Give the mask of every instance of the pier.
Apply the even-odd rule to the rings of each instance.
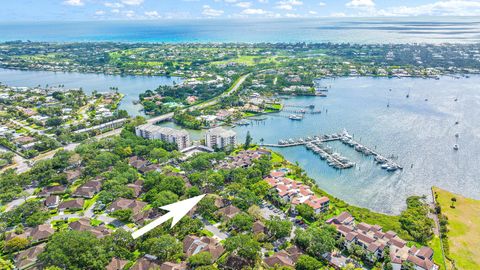
[[[337,169],[346,169],[354,167],[355,163],[351,162],[346,158],[337,153],[334,153],[330,147],[323,145],[324,142],[341,141],[342,143],[351,147],[356,151],[363,154],[365,156],[373,156],[375,161],[381,168],[391,172],[404,169],[391,158],[387,158],[374,150],[354,140],[352,136],[346,131],[343,132],[330,135],[323,135],[303,138],[293,139],[281,140],[276,144],[262,144],[262,146],[271,147],[279,147],[281,148],[299,146],[304,146],[308,149],[319,155],[322,160],[327,160],[329,165]]]

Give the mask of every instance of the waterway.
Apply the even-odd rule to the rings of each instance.
[[[242,143],[248,130],[257,143],[262,137],[265,143],[275,143],[282,139],[340,132],[345,128],[359,141],[386,156],[398,155],[397,163],[403,166],[404,170],[393,173],[387,172],[374,163],[371,157],[367,158],[338,142],[328,143],[340,154],[349,158],[358,165],[352,169],[339,171],[330,167],[318,157],[301,146],[275,149],[292,162],[297,162],[325,191],[350,203],[385,213],[398,214],[405,206],[405,199],[411,195],[430,195],[430,186],[435,185],[480,200],[480,154],[480,76],[456,78],[444,76],[438,80],[413,78],[342,78],[325,80],[323,84],[331,87],[327,97],[294,97],[284,100],[285,104],[303,106],[314,104],[316,110],[321,109],[324,113],[315,115],[306,115],[303,121],[292,121],[277,114],[267,115],[265,121],[247,126],[241,126],[233,128],[238,134],[238,141]],[[105,75],[55,72],[0,70],[0,82],[15,86],[57,85],[62,83],[67,87],[82,87],[86,91],[106,91],[113,86],[126,95],[120,107],[127,110],[131,115],[139,115],[139,107],[131,103],[138,98],[138,94],[148,89],[153,89],[162,84],[171,84],[179,78]],[[203,135],[203,131],[190,131],[192,139],[199,140]],[[457,151],[452,150],[454,143],[461,148]],[[175,127],[171,122],[163,125]]]
[[[331,86],[328,97],[294,97],[283,101],[286,104],[300,106],[314,104],[316,109],[322,109],[324,113],[317,115],[306,115],[303,121],[293,121],[279,115],[288,115],[283,113],[267,115],[265,121],[247,126],[234,127],[242,143],[248,130],[257,143],[263,138],[265,143],[277,143],[279,139],[295,138],[320,134],[330,134],[340,132],[345,128],[359,141],[386,156],[394,155],[399,157],[395,161],[404,167],[403,171],[387,172],[375,164],[372,157],[366,157],[339,142],[327,143],[341,154],[349,158],[357,164],[355,168],[346,170],[336,170],[330,167],[317,156],[302,146],[287,148],[274,148],[292,162],[298,162],[320,187],[331,194],[353,204],[389,214],[398,214],[405,206],[405,199],[412,195],[430,195],[430,187],[434,185],[480,200],[480,183],[478,167],[480,169],[480,99],[480,75],[467,78],[442,77],[438,80],[413,78],[394,79],[380,78],[341,78],[323,81],[324,85]],[[202,132],[192,131],[192,139],[202,138]],[[458,144],[460,148],[457,152],[453,150],[454,144]],[[172,122],[166,126],[175,126]],[[454,137],[458,132],[459,138]]]
[[[125,95],[120,104],[119,109],[125,110],[131,115],[143,115],[142,106],[138,104],[134,104],[134,101],[138,100],[138,95],[149,89],[153,90],[162,85],[171,85],[175,82],[180,83],[181,79],[176,77],[154,76],[129,76],[111,75],[68,72],[32,71],[11,70],[7,69],[0,69],[0,82],[9,86],[34,87],[40,85],[43,87],[47,86],[53,86],[64,85],[65,88],[82,88],[85,92],[90,94],[95,90],[99,92],[111,91],[109,87],[118,87],[120,92]]]

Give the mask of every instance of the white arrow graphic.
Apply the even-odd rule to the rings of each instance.
[[[172,227],[177,223],[205,196],[205,194],[201,195],[184,200],[160,207],[160,208],[169,212],[153,221],[141,228],[132,233],[132,237],[135,239],[141,236],[172,218],[172,222],[171,227]]]

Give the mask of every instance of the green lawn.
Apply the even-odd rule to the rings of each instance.
[[[446,270],[446,266],[445,266],[442,254],[441,244],[440,239],[438,236],[434,236],[434,238],[428,243],[429,247],[430,247],[433,249],[434,253],[433,261],[439,266],[439,270]]]
[[[442,213],[448,217],[448,231],[449,255],[457,269],[463,269],[467,270],[474,269],[480,269],[480,200],[475,200],[434,187],[433,189],[436,195],[437,202],[441,207]],[[457,199],[453,204],[452,198]]]

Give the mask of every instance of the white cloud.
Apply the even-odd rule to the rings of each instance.
[[[277,9],[288,10],[292,10],[296,9],[293,7],[303,5],[303,2],[299,0],[285,0],[277,2],[277,6],[276,7]]]
[[[161,17],[157,11],[148,11],[144,12],[144,15],[148,17],[149,18],[159,18]]]
[[[248,8],[252,6],[252,3],[250,2],[238,2],[238,3],[234,5],[241,8]]]
[[[341,12],[336,12],[332,13],[328,16],[333,17],[346,17],[347,15],[345,13]]]
[[[381,9],[376,11],[376,16],[420,16],[424,15],[435,16],[478,16],[480,13],[480,0],[444,0],[442,1],[438,1],[433,3],[415,6],[400,6],[392,7],[385,9]]]
[[[347,7],[352,8],[371,8],[375,6],[375,3],[372,1],[374,0],[352,0],[346,4]]]
[[[216,17],[220,16],[225,12],[222,10],[218,10],[213,8],[208,5],[203,5],[203,8],[202,15],[209,17]]]
[[[324,2],[319,2],[318,5],[321,6],[325,6],[328,5]]]
[[[63,4],[73,6],[83,6],[84,4],[85,3],[81,0],[67,0],[63,2]]]
[[[315,11],[309,11],[308,13],[312,15],[314,15],[319,14]]]
[[[259,3],[268,3],[268,0],[258,0]]]
[[[137,6],[135,5],[140,5],[145,1],[143,0],[121,0],[122,3],[126,5]]]
[[[298,18],[302,16],[298,14],[288,13],[284,15],[286,16],[284,17],[291,18]]]
[[[118,9],[112,9],[111,12],[114,13],[120,13],[120,10]]]
[[[123,13],[127,18],[131,18],[135,17],[135,12],[132,10],[126,10],[128,11],[124,11]]]
[[[261,9],[256,9],[248,8],[250,9],[246,9],[241,12],[241,14],[246,15],[264,15],[269,13],[268,11]]]
[[[106,2],[105,1],[104,6],[112,8],[121,8],[125,6],[121,3],[115,2]]]
[[[96,12],[95,10],[95,15],[99,15],[100,16],[105,14],[105,11],[101,10],[97,10]]]

